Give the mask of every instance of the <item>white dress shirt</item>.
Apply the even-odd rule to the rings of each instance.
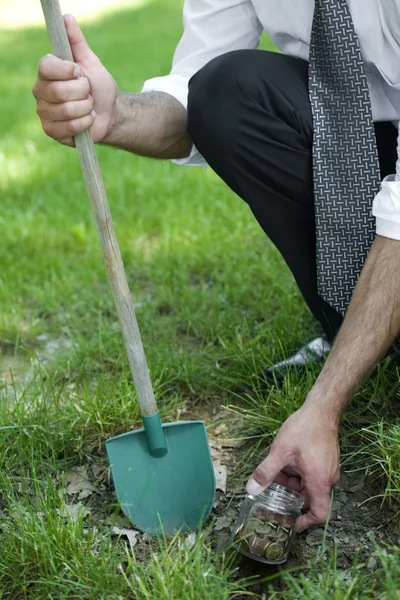
[[[169,93],[187,107],[188,83],[191,76],[216,56],[237,49],[255,49],[259,47],[261,33],[264,29],[284,54],[309,60],[309,46],[314,8],[314,0],[185,0],[183,13],[184,21],[184,32],[174,55],[171,73],[163,77],[152,78],[144,83],[143,91],[156,90]],[[374,121],[392,121],[397,127],[400,119],[400,0],[347,0],[359,39],[369,85]],[[400,139],[399,135],[397,174],[385,178],[373,204],[373,213],[376,218],[376,230],[378,234],[400,240]],[[202,165],[207,164],[194,146],[189,157],[175,162],[190,165]]]

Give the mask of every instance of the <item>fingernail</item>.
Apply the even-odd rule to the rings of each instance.
[[[92,112],[91,110],[91,116],[92,114],[93,118],[96,118],[97,117],[97,113],[93,110]]]
[[[74,78],[77,79],[80,75],[80,68],[77,64],[77,66],[75,66],[74,71]]]
[[[265,488],[265,486],[261,486],[253,477],[251,477],[248,482],[246,486],[247,493],[250,495],[257,495],[261,493]]]

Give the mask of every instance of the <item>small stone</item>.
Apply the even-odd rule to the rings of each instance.
[[[47,334],[41,334],[36,337],[36,340],[40,342],[44,342],[48,341],[49,337],[49,335]]]
[[[367,569],[370,570],[374,570],[376,568],[377,564],[377,562],[375,558],[371,556],[367,564]]]
[[[245,445],[246,441],[247,440],[241,439],[225,439],[221,441],[221,443],[222,447],[231,448],[239,448]]]

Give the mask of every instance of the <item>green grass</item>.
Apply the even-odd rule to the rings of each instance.
[[[300,573],[287,573],[285,579],[285,591],[277,592],[270,588],[269,600],[277,599],[281,600],[299,598],[310,600],[373,600],[378,598],[382,600],[399,600],[400,564],[400,547],[377,548],[375,553],[378,570],[371,574],[363,563],[359,562],[356,556],[352,565],[349,569],[343,570],[338,568],[335,548],[321,557],[316,557],[310,561],[310,569],[307,575]]]
[[[108,530],[101,526],[94,527],[83,511],[72,517],[67,510],[63,494],[55,489],[51,478],[35,480],[33,499],[21,506],[21,502],[7,478],[1,477],[2,488],[7,490],[8,501],[0,528],[2,535],[2,555],[7,558],[0,563],[0,597],[14,599],[26,598],[67,600],[76,598],[118,600],[122,597],[138,600],[177,600],[186,599],[224,600],[238,593],[245,593],[245,583],[237,578],[236,570],[223,553],[213,555],[207,542],[208,532],[198,535],[193,546],[182,541],[179,536],[149,543],[147,560],[138,562],[134,553],[121,542],[113,541]]]
[[[75,152],[50,141],[41,131],[31,93],[38,59],[50,50],[44,29],[33,27],[18,31],[0,30],[0,136],[0,366],[4,354],[30,359],[43,345],[38,336],[69,340],[70,345],[56,352],[51,363],[39,369],[30,384],[16,381],[12,392],[4,385],[0,392],[0,530],[2,549],[0,565],[0,598],[141,600],[228,599],[248,589],[223,554],[214,554],[207,534],[190,551],[178,537],[150,551],[146,561],[110,536],[109,527],[91,517],[68,520],[61,516],[65,500],[63,477],[70,467],[104,460],[104,440],[138,425],[140,419],[117,320]],[[208,405],[230,405],[244,417],[243,435],[255,437],[261,443],[270,440],[282,421],[301,404],[318,372],[311,369],[305,378],[289,378],[282,390],[265,392],[259,373],[319,330],[308,311],[283,260],[256,224],[247,206],[230,192],[210,170],[180,168],[168,162],[152,161],[100,147],[98,152],[157,397],[164,419],[176,419],[182,409],[198,410]],[[167,73],[181,30],[181,5],[171,0],[157,0],[136,9],[117,11],[84,27],[89,42],[113,74],[122,90],[138,91],[146,78]],[[398,427],[394,419],[399,405],[393,398],[399,377],[384,363],[362,389],[346,419],[344,434],[348,453],[364,460],[360,467],[386,473],[390,494],[400,491]],[[326,573],[326,597],[339,598],[344,585],[330,556],[308,577],[306,572],[283,575],[283,597],[319,598],[319,573]],[[390,595],[400,584],[396,547],[382,553],[380,595]],[[354,566],[358,586],[378,589],[374,576]],[[379,409],[388,421],[388,429],[368,429],[370,414]],[[261,451],[255,446],[246,465],[238,465],[236,476],[242,477],[258,463]],[[111,515],[115,512],[114,499],[106,497],[99,513]],[[362,448],[354,449],[354,435]],[[273,47],[265,37],[263,47]]]
[[[358,439],[362,442],[357,450],[353,451],[350,456],[354,471],[361,470],[370,476],[383,480],[383,487],[381,496],[384,502],[393,502],[398,503],[400,498],[400,426],[398,422],[392,422],[385,419],[379,419],[376,423],[360,429],[357,433]]]

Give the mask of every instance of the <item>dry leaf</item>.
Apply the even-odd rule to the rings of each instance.
[[[196,535],[195,533],[192,533],[188,534],[184,541],[179,540],[178,543],[180,549],[185,550],[190,550],[195,546],[196,540]]]
[[[215,523],[214,530],[219,531],[226,528],[229,528],[233,520],[234,519],[229,516],[225,515],[224,516],[217,518]]]
[[[137,543],[137,537],[140,532],[137,530],[133,529],[121,528],[114,526],[112,529],[112,534],[120,536],[124,536],[127,537],[130,547],[133,548]]]
[[[215,465],[214,463],[214,469],[216,481],[216,489],[218,489],[225,493],[226,492],[227,474],[228,474],[227,467],[224,465]]]
[[[85,518],[91,511],[80,502],[72,505],[66,504],[60,509],[56,509],[57,514],[61,517],[71,519],[74,523],[80,518]]]
[[[94,492],[94,488],[90,481],[88,475],[86,466],[79,466],[67,472],[66,476],[66,480],[67,486],[66,491],[68,495],[73,495],[78,494],[78,500],[82,500],[86,498]]]
[[[108,467],[103,464],[99,463],[93,463],[91,466],[92,471],[95,478],[97,480],[106,478],[107,474]]]
[[[19,493],[24,494],[33,494],[32,490],[31,490],[27,484],[23,482],[19,482],[17,488]]]

